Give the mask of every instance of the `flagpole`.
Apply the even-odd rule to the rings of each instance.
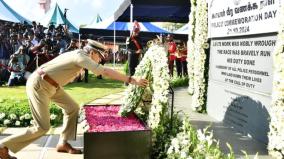
[[[81,49],[81,41],[80,32],[79,34],[79,38],[78,36],[79,40],[79,49]]]
[[[133,4],[131,2],[130,7],[130,22],[132,28],[133,26]],[[131,32],[130,33],[131,35]]]
[[[115,64],[116,50],[116,23],[114,20],[114,38],[113,51],[113,66],[115,69]]]

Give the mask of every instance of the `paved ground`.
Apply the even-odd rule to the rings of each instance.
[[[249,156],[250,158],[254,158],[255,154],[258,153],[258,158],[261,159],[271,159],[272,157],[268,155],[267,148],[266,150],[266,145],[251,138],[247,136],[245,136],[235,131],[231,128],[226,126],[224,126],[222,122],[218,122],[214,119],[206,114],[202,114],[194,112],[190,107],[191,103],[191,96],[189,96],[187,92],[187,88],[180,88],[175,90],[174,106],[176,111],[181,110],[188,115],[192,125],[198,129],[202,129],[208,126],[209,125],[211,125],[211,130],[213,130],[214,136],[214,138],[220,141],[220,147],[224,153],[230,152],[226,145],[226,142],[230,144],[234,150],[235,154],[238,158],[243,158],[243,154],[240,150],[245,150]]]
[[[259,159],[270,159],[271,157],[267,155],[267,151],[264,144],[261,143],[248,137],[233,131],[219,122],[217,122],[212,118],[205,114],[201,114],[191,111],[190,107],[191,101],[191,97],[187,93],[186,88],[180,88],[175,90],[174,106],[175,110],[181,110],[189,116],[192,124],[197,128],[203,128],[211,124],[211,128],[214,133],[214,137],[220,141],[221,148],[224,152],[228,152],[228,149],[226,147],[226,142],[230,143],[234,149],[236,155],[240,157],[237,158],[242,158],[242,154],[240,150],[246,150],[249,155],[253,158],[254,154],[259,153]],[[83,155],[73,155],[61,153],[56,153],[55,147],[58,141],[59,136],[60,128],[51,129],[47,135],[39,139],[35,142],[16,154],[14,155],[20,159],[83,159]],[[89,104],[120,104],[124,93],[119,93],[113,95],[107,96],[103,98],[95,100]],[[76,147],[83,149],[83,132],[82,125],[78,123],[78,137],[76,141],[70,143]],[[0,129],[0,139],[1,139],[8,135],[20,132],[25,130],[22,128],[8,128],[6,129]]]
[[[83,155],[72,155],[64,153],[57,153],[55,148],[59,138],[59,133],[61,132],[61,128],[60,127],[58,128],[52,128],[47,134],[47,135],[42,137],[32,144],[28,146],[21,151],[16,154],[12,154],[20,159],[83,159]],[[123,93],[119,93],[111,95],[92,101],[90,104],[121,104],[121,100],[123,96]],[[71,141],[70,143],[77,148],[83,149],[83,128],[82,124],[79,123],[77,132],[78,136],[76,141]],[[13,134],[26,130],[23,128],[0,128],[0,139],[1,139],[11,134]]]

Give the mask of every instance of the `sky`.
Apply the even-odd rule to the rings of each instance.
[[[119,6],[123,1],[124,0],[51,0],[51,8],[57,2],[62,11],[66,8],[68,9],[67,14],[67,19],[74,25],[78,27],[78,26],[86,24],[90,24],[98,14],[102,17],[103,20],[108,18],[108,17],[112,16]],[[39,0],[4,0],[9,6],[21,15],[26,18],[32,21],[34,20],[37,21],[43,18],[44,14],[43,12],[40,8],[38,4]]]

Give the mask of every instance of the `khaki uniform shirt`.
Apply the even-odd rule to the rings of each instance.
[[[102,74],[103,68],[103,67],[98,64],[90,58],[88,54],[83,50],[74,50],[60,55],[54,59],[40,66],[40,68],[61,86],[63,86],[74,80],[75,77],[79,74],[83,67],[91,71],[97,75]]]

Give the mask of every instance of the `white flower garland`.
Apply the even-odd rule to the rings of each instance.
[[[149,115],[148,125],[153,129],[157,128],[160,122],[167,107],[168,103],[168,91],[170,78],[169,73],[167,61],[167,53],[164,47],[160,45],[154,44],[148,50],[144,56],[142,60],[136,69],[135,76],[139,76],[144,78],[151,79],[153,76],[153,81],[152,86],[154,91],[153,93],[151,106],[150,110]],[[130,85],[126,91],[124,102],[120,109],[121,116],[126,115],[130,112],[134,111],[139,104],[141,100],[144,90],[143,88],[132,85]]]
[[[194,37],[195,24],[196,20],[195,18],[196,12],[196,2],[195,0],[191,0],[191,12],[189,18],[189,36],[188,34],[189,39],[187,45],[188,45],[187,48],[188,53],[187,53],[188,71],[189,84],[188,91],[190,95],[191,93],[191,96],[194,92],[194,54],[195,50]]]
[[[127,116],[131,111],[132,113],[140,103],[141,99],[144,92],[144,88],[134,85],[129,85],[125,92],[125,97],[124,95],[123,103],[121,106],[119,113],[122,116]],[[143,58],[137,67],[136,66],[135,76],[149,79],[149,74],[150,74],[152,70],[151,59],[152,54],[153,54],[151,49],[149,49],[145,54]]]
[[[149,115],[148,125],[153,129],[157,128],[164,116],[166,110],[168,106],[168,98],[170,77],[169,72],[168,65],[167,61],[168,61],[167,57],[167,53],[164,47],[156,45],[152,47],[153,51],[151,61],[153,68],[152,67],[153,85],[153,91],[154,89],[153,97],[150,110]]]
[[[268,147],[269,153],[273,156],[277,158],[284,158],[284,6],[282,6],[280,13],[280,17],[279,19],[281,20],[280,29],[278,33],[278,38],[276,46],[273,54],[274,56],[274,69],[273,90],[272,97],[271,116],[270,131],[268,135],[269,140]]]
[[[192,105],[194,110],[199,111],[203,111],[203,107],[205,103],[205,79],[204,75],[205,69],[205,62],[206,58],[205,49],[209,48],[208,47],[207,38],[208,29],[207,26],[207,5],[206,0],[197,0],[196,17],[195,33],[194,44],[195,45],[194,54],[194,93],[192,97]]]

